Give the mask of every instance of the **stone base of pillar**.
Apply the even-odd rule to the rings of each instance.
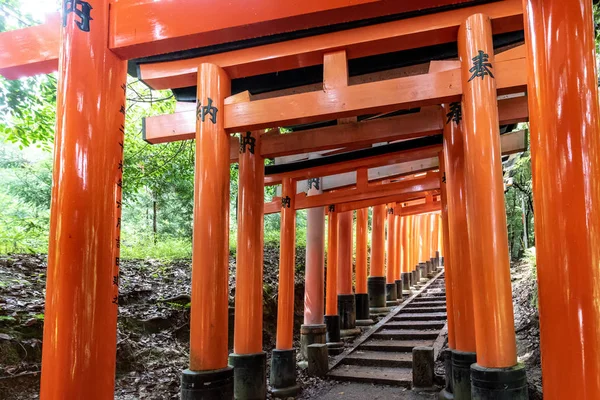
[[[223,369],[207,371],[192,371],[187,369],[182,372],[181,379],[181,385],[180,400],[200,400],[202,399],[217,400],[224,399],[228,400],[234,398],[234,371],[232,367],[228,367]]]
[[[300,331],[301,334],[300,339],[300,344],[301,356],[303,360],[308,360],[308,346],[314,344],[326,344],[326,333],[327,329],[325,324],[302,324]]]
[[[386,306],[386,277],[368,277],[368,288],[369,308],[382,308]]]
[[[434,351],[433,347],[414,347],[412,350],[412,367],[413,389],[428,389],[433,387],[434,383],[434,370],[435,366],[434,355]]]
[[[440,392],[438,396],[438,400],[450,400],[454,399],[452,384],[452,352],[449,348],[443,351],[443,356],[445,371],[445,385],[444,389]]]
[[[526,372],[525,366],[521,364],[508,368],[486,368],[474,363],[471,367],[471,389],[472,400],[528,400],[528,392]]]
[[[471,400],[471,365],[476,363],[476,353],[457,351],[459,350],[452,350],[452,384],[454,396],[456,400]]]
[[[402,280],[395,280],[397,295],[397,300],[403,300],[402,285]]]
[[[411,272],[411,287],[416,287],[419,282],[420,276],[419,278],[419,273],[418,269],[416,269]]]
[[[397,294],[396,283],[389,283],[387,284],[386,285],[386,301],[388,304],[393,301],[393,305],[396,305],[397,298]]]
[[[295,350],[279,350],[275,349],[272,354],[270,378],[271,393],[276,397],[282,398],[293,397],[300,392],[300,388],[296,383],[296,359]]]
[[[369,295],[365,293],[355,294],[356,312],[356,326],[365,326],[372,325],[373,321],[370,316],[369,299]]]
[[[444,257],[442,257],[444,256],[440,257],[440,267],[444,267],[445,265],[444,261]]]
[[[432,261],[427,261],[426,264],[427,276],[429,279],[433,278],[434,274],[434,270]]]
[[[356,328],[345,329],[341,329],[340,331],[340,335],[342,339],[347,338],[352,338],[357,336],[361,334],[362,330],[361,332],[360,328],[354,327]]]
[[[324,315],[324,320],[326,327],[326,344],[333,343],[341,343],[340,330],[340,319],[339,315]]]
[[[387,315],[391,310],[393,308],[389,307],[382,307],[378,308],[370,308],[370,315],[372,318],[377,317],[383,317]]]
[[[308,358],[308,372],[309,376],[313,376],[322,377],[326,375],[329,369],[328,364],[328,350],[327,345],[323,344],[312,344],[307,348]]]
[[[234,354],[230,354],[229,359],[229,366],[233,367],[234,375],[234,398],[239,399],[256,400],[265,398],[267,393],[266,386],[266,370],[267,359],[265,351],[260,353],[244,355]]]
[[[343,295],[338,295],[338,313],[340,317],[340,330],[344,330],[353,329],[356,327],[356,309],[355,294],[345,294]]]
[[[401,273],[402,290],[403,294],[406,294],[407,290],[410,294],[410,273]]]
[[[423,283],[428,281],[427,274],[427,264],[425,263],[419,263],[418,269],[420,278],[419,282]]]

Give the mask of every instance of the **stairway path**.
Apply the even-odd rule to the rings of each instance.
[[[446,324],[446,307],[444,274],[443,270],[433,278],[418,289],[415,293],[394,309],[376,325],[356,340],[353,346],[336,358],[330,366],[328,377],[334,380],[393,385],[410,388],[412,384],[412,348],[419,346],[441,348],[441,334]]]

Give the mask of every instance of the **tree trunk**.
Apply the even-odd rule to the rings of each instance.
[[[157,242],[157,201],[155,200],[153,200],[153,228],[154,244],[158,243]]]

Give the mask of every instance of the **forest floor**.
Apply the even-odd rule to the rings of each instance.
[[[121,400],[178,398],[180,372],[187,367],[189,339],[190,261],[186,260],[165,263],[154,260],[124,260],[121,265],[117,346],[117,371],[115,398]],[[46,267],[46,257],[41,255],[0,256],[0,399],[21,400],[38,398],[43,322]],[[520,360],[527,365],[531,400],[541,399],[541,382],[538,315],[535,306],[536,284],[530,268],[524,264],[513,266],[513,288],[515,307],[515,322]],[[399,395],[398,389],[377,385],[362,385],[344,384],[308,377],[304,371],[298,370],[298,381],[305,388],[298,399],[352,399],[352,392],[361,398],[367,388],[371,398],[411,398],[407,397],[390,397],[391,392]],[[263,345],[269,357],[274,346],[277,302],[277,278],[279,251],[277,247],[265,247],[264,298],[264,334]],[[299,332],[303,314],[303,278],[304,250],[298,248],[295,291],[295,332]],[[235,260],[230,256],[230,305],[232,306],[235,293]],[[230,326],[233,326],[233,309],[230,307]],[[299,335],[295,339],[295,346],[299,349]],[[233,336],[230,331],[230,349]]]

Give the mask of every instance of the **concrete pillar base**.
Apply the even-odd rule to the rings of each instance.
[[[260,400],[265,399],[267,393],[266,386],[266,377],[267,359],[265,351],[260,353],[246,355],[230,354],[229,359],[229,366],[233,367],[234,375],[234,398],[237,400]]]
[[[338,314],[340,317],[340,330],[354,329],[356,326],[356,300],[354,294],[345,294],[343,295],[338,295]]]
[[[181,379],[181,387],[180,400],[229,400],[234,398],[234,370],[230,367],[218,370],[206,371],[192,371],[187,369],[182,372]]]
[[[431,279],[434,275],[434,269],[432,261],[427,261],[426,263],[427,277]]]
[[[362,320],[356,320],[356,326],[359,327],[364,327],[373,325],[375,322],[371,319],[366,319]]]
[[[341,338],[348,338],[355,337],[361,334],[361,330],[360,329],[355,327],[356,328],[346,329],[342,329],[340,330],[340,334]]]
[[[401,276],[401,286],[403,295],[406,291],[410,291],[410,274],[408,273],[402,273]]]
[[[371,316],[376,315],[384,315],[390,312],[392,308],[388,307],[381,307],[379,308],[370,308],[370,314]]]
[[[327,345],[328,351],[328,355],[333,356],[341,354],[344,350],[344,342],[339,341],[341,342],[328,342]]]
[[[401,300],[402,298],[402,280],[395,280],[396,288],[396,296],[398,300]]]
[[[326,343],[337,343],[341,342],[340,331],[340,319],[339,315],[324,315],[324,320],[326,327]]]
[[[393,302],[394,302],[394,306],[397,299],[397,294],[396,283],[389,283],[387,284],[386,285],[386,303]]]
[[[325,324],[302,324],[300,331],[301,334],[300,339],[300,345],[301,357],[305,360],[309,359],[308,358],[307,346],[314,344],[326,344],[326,333],[327,329]]]
[[[369,308],[376,308],[385,307],[386,295],[386,277],[368,277],[368,286]]]
[[[459,350],[452,350],[452,383],[454,396],[456,400],[471,400],[471,365],[476,363],[476,353],[457,351]]]
[[[359,293],[354,295],[355,296],[356,312],[356,320],[370,320],[369,299],[369,295],[365,293]]]
[[[471,386],[472,400],[528,400],[528,392],[526,372],[524,365],[520,364],[509,368],[486,368],[474,363],[471,367]]]
[[[296,361],[295,350],[279,350],[275,349],[272,354],[270,380],[270,384],[272,388],[271,392],[273,396],[282,398],[293,397],[300,392],[300,388],[296,383]]]
[[[416,269],[410,273],[412,277],[411,280],[411,287],[415,288],[418,283],[420,278],[419,274],[418,269]]]

